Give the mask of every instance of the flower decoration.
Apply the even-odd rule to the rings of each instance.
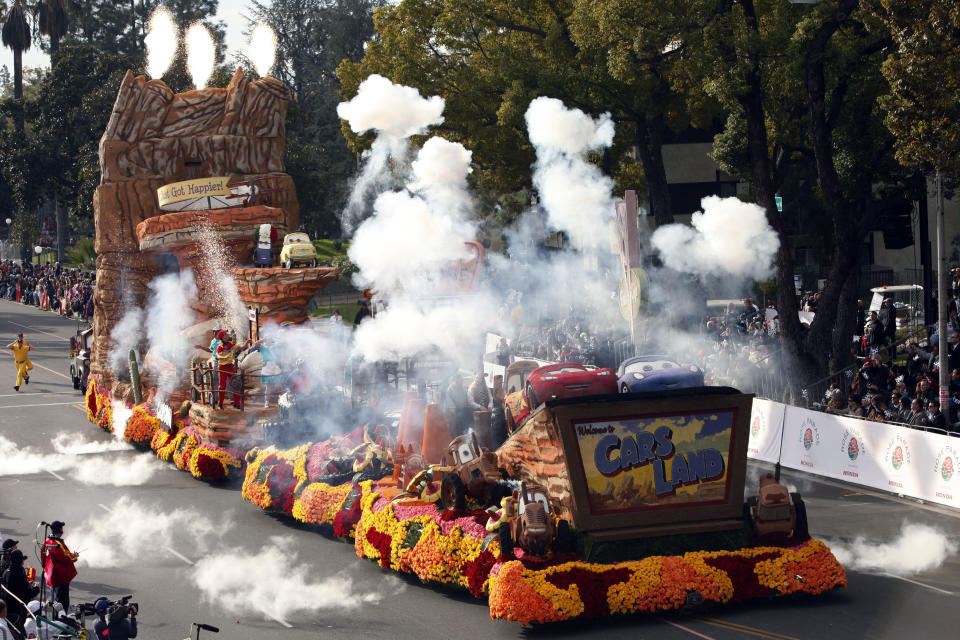
[[[146,408],[142,406],[137,406],[128,420],[123,435],[125,440],[136,445],[148,445],[152,443],[153,437],[158,430],[162,430],[160,420],[156,417],[150,414]]]

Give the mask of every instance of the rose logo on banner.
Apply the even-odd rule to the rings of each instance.
[[[859,457],[860,449],[859,443],[856,437],[850,437],[847,447],[847,454],[851,461],[855,461]]]
[[[897,474],[892,478],[888,478],[888,485],[899,490],[903,490],[903,485],[899,478],[901,470],[905,470],[911,463],[911,452],[910,447],[906,439],[902,435],[896,434],[890,440],[886,448],[884,456],[884,462]]]
[[[942,482],[935,491],[936,497],[953,502],[954,498],[953,489],[951,483],[953,477],[955,473],[955,467],[958,454],[956,449],[950,445],[946,445],[941,448],[936,459],[934,467],[934,473]]]
[[[761,415],[758,414],[754,416],[751,427],[751,436],[757,436],[762,429]]]
[[[819,445],[821,440],[820,430],[814,421],[811,417],[807,417],[801,425],[800,431],[801,435],[801,441],[803,448],[800,464],[810,467],[816,467],[815,463],[811,458]]]
[[[853,428],[846,428],[841,439],[840,452],[846,456],[847,461],[842,473],[845,477],[860,478],[859,469],[859,460],[866,454],[864,442],[862,434],[857,430]]]
[[[903,448],[900,446],[896,446],[894,449],[891,461],[892,466],[897,470],[901,468],[904,459]]]

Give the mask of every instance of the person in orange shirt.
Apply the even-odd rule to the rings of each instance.
[[[71,552],[62,539],[65,523],[61,521],[54,521],[50,526],[51,534],[44,542],[42,553],[42,562],[46,584],[51,588],[51,600],[58,602],[62,605],[65,611],[69,610],[70,599],[69,594],[69,584],[77,575],[75,564],[78,559],[78,554]]]
[[[29,371],[34,367],[30,359],[28,353],[32,348],[30,344],[25,341],[23,333],[19,333],[15,341],[6,346],[13,351],[15,359],[15,365],[17,373],[14,390],[19,392],[20,385],[24,383],[29,384]]]

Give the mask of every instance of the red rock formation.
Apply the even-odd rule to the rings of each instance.
[[[307,319],[306,306],[312,297],[331,282],[339,278],[339,271],[334,267],[304,269],[258,268],[235,269],[234,274],[241,300],[248,306],[259,310],[261,318],[268,318],[279,323],[287,322],[298,323],[303,322]]]
[[[243,225],[267,217],[284,229],[297,228],[299,209],[293,182],[283,171],[287,90],[280,81],[268,77],[250,83],[239,68],[228,87],[174,94],[161,80],[148,80],[129,71],[124,77],[108,124],[100,143],[101,182],[94,196],[98,274],[95,293],[94,340],[91,368],[117,397],[129,397],[129,386],[116,384],[107,365],[111,332],[130,304],[143,306],[148,292],[147,285],[157,272],[157,265],[142,249],[159,249],[169,242],[177,245],[177,226],[158,206],[156,188],[189,177],[226,175],[237,181],[270,176],[270,207],[254,207],[252,212],[232,208],[210,215],[214,224],[223,226],[223,232],[237,253],[247,250],[253,245],[240,237]],[[144,223],[142,235],[138,234],[139,224]]]

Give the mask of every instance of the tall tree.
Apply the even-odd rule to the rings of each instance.
[[[15,0],[7,13],[2,28],[2,44],[13,51],[14,57],[14,97],[17,101],[23,98],[23,81],[22,54],[31,47],[31,32],[21,0]],[[18,127],[21,131],[23,127],[22,115],[18,123]]]
[[[78,13],[82,10],[81,2],[74,0],[41,0],[34,9],[38,19],[39,32],[49,38],[49,47],[51,58],[55,58],[61,41],[67,34],[71,16]],[[53,64],[57,63],[52,59]]]

